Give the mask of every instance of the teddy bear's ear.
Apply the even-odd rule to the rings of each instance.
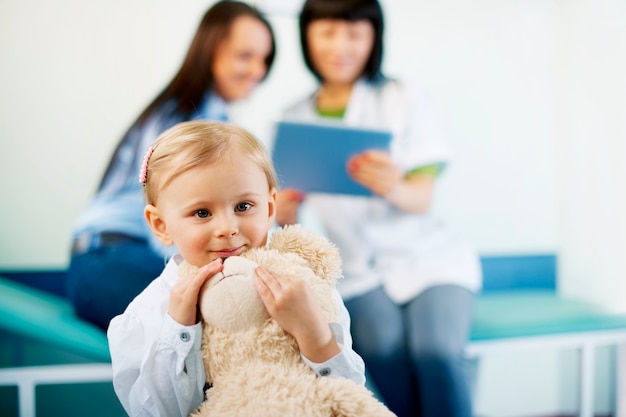
[[[316,275],[325,279],[337,279],[341,274],[341,259],[338,248],[326,238],[302,227],[299,225],[287,225],[272,234],[269,248],[285,253],[290,252],[295,253],[305,260]]]

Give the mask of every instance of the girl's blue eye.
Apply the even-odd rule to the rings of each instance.
[[[243,203],[240,203],[236,206],[235,211],[239,212],[243,212],[248,210],[251,206],[251,204],[246,202],[241,202]]]
[[[209,217],[210,214],[208,210],[204,209],[199,209],[201,210],[197,210],[196,215],[197,217],[201,218],[205,218]]]

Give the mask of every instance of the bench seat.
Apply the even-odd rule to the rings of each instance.
[[[511,338],[591,332],[607,330],[622,330],[626,332],[626,314],[612,314],[588,302],[564,298],[549,290],[511,290],[486,293],[481,294],[478,298],[475,307],[471,337],[472,342],[484,341]]]
[[[79,416],[88,408],[92,417],[121,417],[126,415],[115,395],[111,382],[112,374],[106,334],[100,329],[76,317],[73,308],[67,299],[0,276],[0,405],[5,416],[33,417],[37,415],[52,415]],[[92,408],[95,399],[101,405]],[[73,401],[58,401],[71,397]]]
[[[75,353],[97,362],[110,362],[110,358],[106,334],[99,328],[78,318],[75,314],[73,308],[67,299],[28,286],[0,276],[0,329],[4,332],[12,333]]]
[[[626,342],[626,314],[617,314],[609,312],[591,303],[563,297],[550,290],[518,290],[487,292],[479,295],[476,302],[470,339],[467,348],[467,356],[480,358],[491,353],[513,353],[517,351],[533,349],[575,349],[579,356],[579,370],[580,374],[578,390],[579,402],[578,417],[594,417],[595,351],[599,346],[615,346],[618,364],[623,360],[623,353]],[[616,393],[616,410],[623,410],[625,399]],[[617,390],[623,390],[623,376],[617,372],[615,385]]]
[[[626,346],[626,315],[609,313],[590,303],[561,297],[549,286],[534,285],[536,288],[495,289],[489,288],[477,297],[470,339],[467,350],[469,356],[478,357],[491,353],[519,349],[555,347],[579,349],[581,354],[580,417],[589,417],[593,416],[593,354],[595,347],[602,345]],[[64,298],[0,277],[0,331],[33,340],[81,356],[91,363],[60,365],[38,368],[34,372],[20,363],[0,369],[0,385],[20,385],[20,416],[25,417],[34,416],[34,385],[41,384],[67,383],[67,375],[71,375],[75,382],[93,381],[95,371],[100,379],[110,377],[110,358],[106,336],[103,331],[77,318],[69,302]],[[102,363],[93,369],[93,362]],[[31,405],[22,404],[31,400]],[[30,385],[23,386],[26,380]]]

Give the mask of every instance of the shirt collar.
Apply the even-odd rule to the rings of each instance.
[[[198,110],[198,114],[201,119],[211,120],[228,121],[227,104],[225,100],[213,91],[207,91],[204,96],[202,104]]]

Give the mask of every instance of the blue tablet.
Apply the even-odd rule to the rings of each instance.
[[[294,188],[309,193],[313,192],[358,195],[372,195],[369,190],[350,179],[347,172],[347,162],[354,155],[373,149],[388,151],[392,135],[391,132],[350,127],[342,125],[311,124],[288,121],[280,121],[277,126],[271,154],[281,188]]]

